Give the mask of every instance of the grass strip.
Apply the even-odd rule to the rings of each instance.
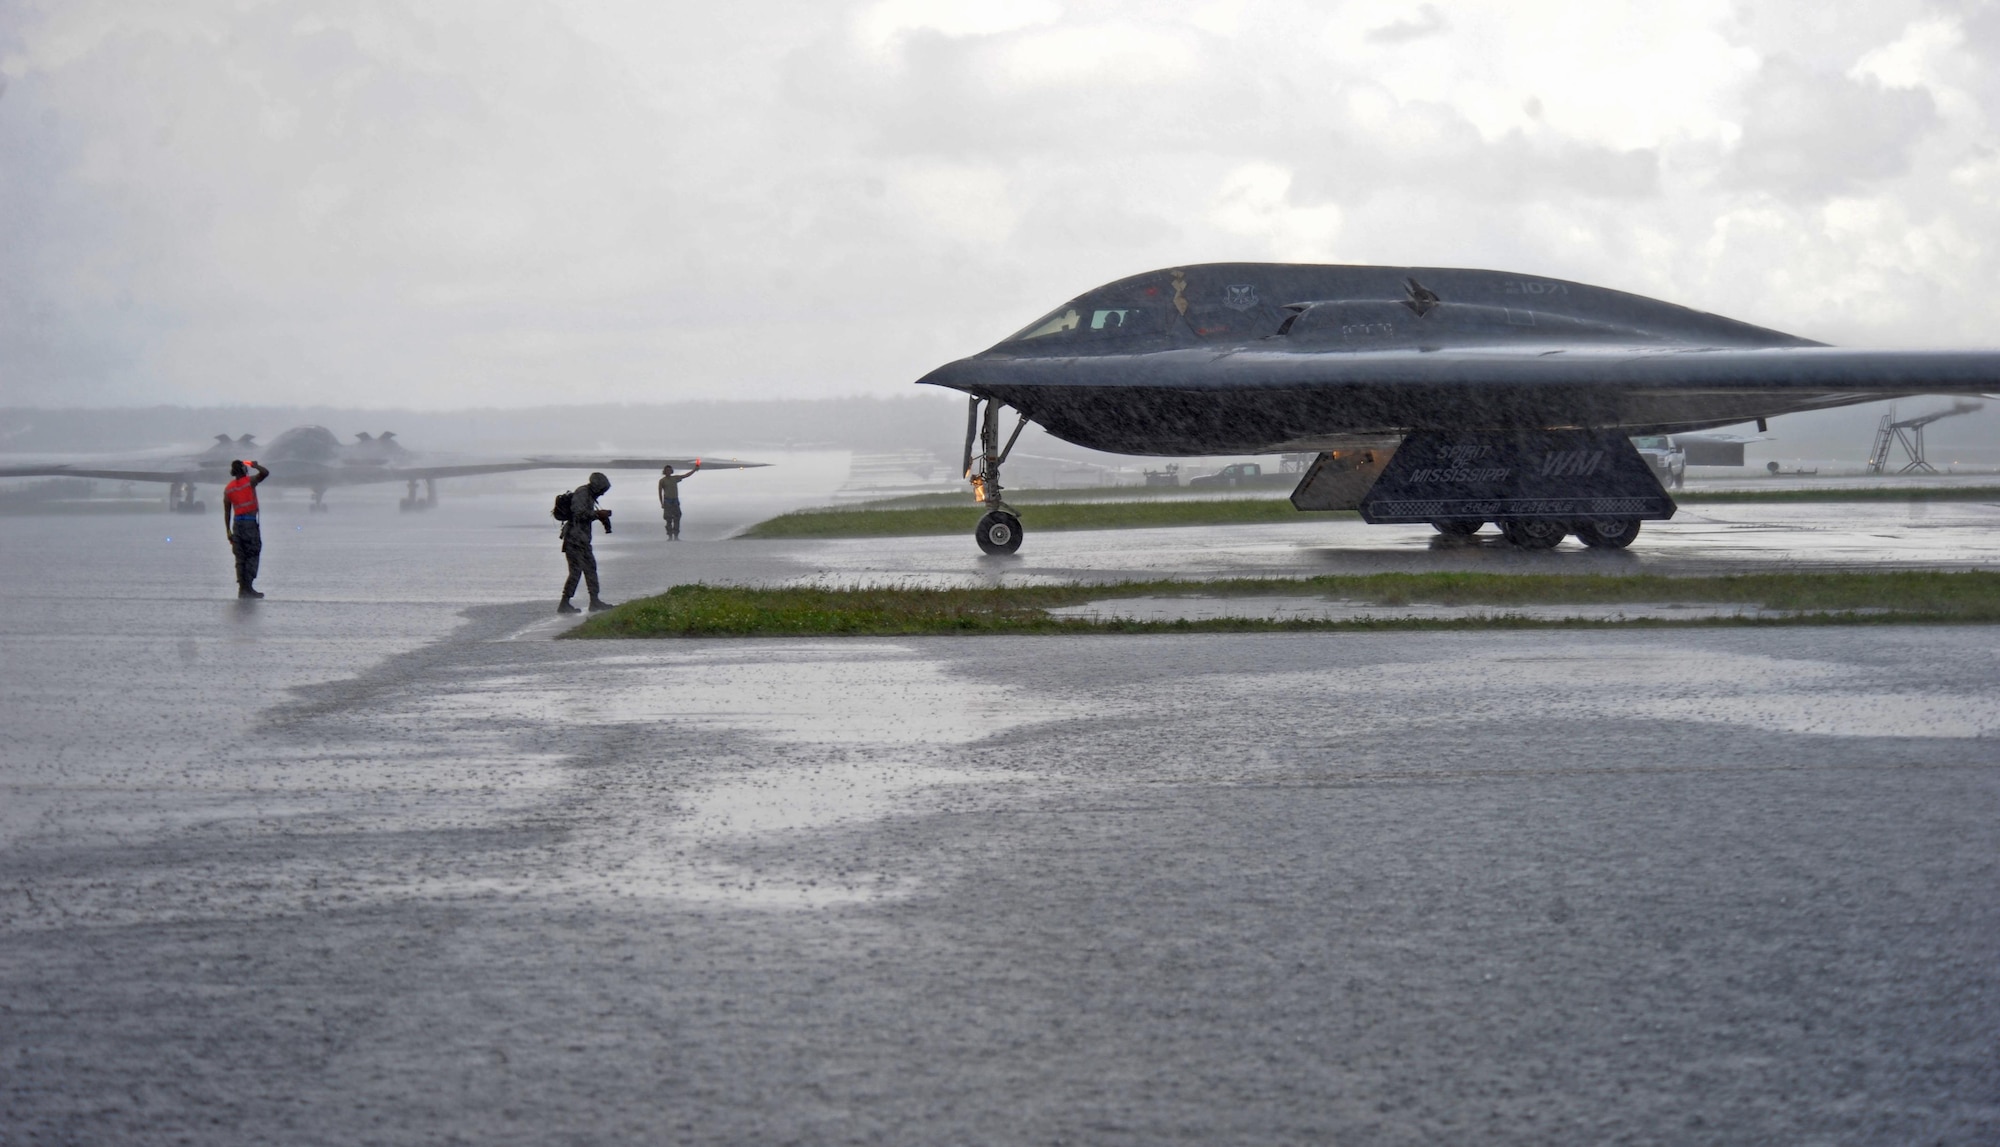
[[[1015,503],[1029,532],[1101,529],[1208,526],[1298,521],[1305,517],[1284,498],[1159,498],[1131,501],[1035,502],[1025,495]],[[820,538],[946,535],[971,532],[982,511],[968,499],[955,495],[923,495],[877,503],[794,511],[756,524],[736,536],[744,538]],[[1820,489],[1678,491],[1672,495],[1680,504],[1770,503],[2000,501],[2000,487],[1884,487]],[[1314,512],[1312,516],[1354,517],[1351,512]]]
[[[1025,528],[1031,532],[1073,530],[1217,525],[1294,521],[1301,515],[1284,499],[1222,499],[1018,504]],[[907,536],[970,533],[982,513],[979,507],[962,498],[950,505],[889,508],[865,506],[795,511],[758,523],[737,536],[747,538],[807,538]]]
[[[1652,575],[1524,575],[1481,573],[1392,573],[1300,579],[1245,579],[986,588],[828,587],[753,588],[692,584],[619,606],[568,631],[570,637],[755,637],[1298,631],[1302,630],[1617,627],[1914,622],[2000,622],[2000,573],[1898,571],[1877,573],[1784,573],[1694,577]],[[1457,619],[1400,618],[1339,620],[1233,618],[1148,622],[1067,618],[1049,615],[1049,609],[1135,596],[1235,596],[1272,594],[1319,596],[1391,607],[1420,603],[1456,605],[1730,604],[1800,612],[1796,616],[1605,620],[1497,616]]]

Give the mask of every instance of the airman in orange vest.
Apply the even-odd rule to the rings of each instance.
[[[232,479],[224,488],[222,497],[226,536],[234,553],[240,598],[258,599],[266,596],[253,588],[261,558],[261,537],[255,488],[270,474],[258,461],[234,460],[230,468]]]

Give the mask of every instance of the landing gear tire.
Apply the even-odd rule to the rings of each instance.
[[[982,551],[989,555],[1011,554],[1017,551],[1021,544],[1023,533],[1019,519],[1012,514],[1001,511],[992,511],[983,516],[976,527],[976,540]]]
[[[1567,534],[1568,530],[1564,523],[1547,519],[1517,519],[1501,522],[1501,529],[1508,542],[1519,548],[1529,550],[1542,550],[1556,548]]]
[[[1484,521],[1464,520],[1436,520],[1431,523],[1439,534],[1450,537],[1469,537],[1477,533],[1484,525]]]
[[[1577,538],[1587,546],[1595,548],[1622,549],[1629,545],[1638,535],[1641,524],[1638,519],[1594,519],[1572,523],[1571,529]]]

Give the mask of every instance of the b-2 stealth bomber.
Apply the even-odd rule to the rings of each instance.
[[[939,367],[919,381],[969,393],[964,469],[986,511],[975,534],[987,553],[1018,550],[1022,535],[1019,514],[1001,497],[1000,468],[1027,421],[1077,445],[1116,453],[1165,456],[1310,452],[1317,454],[1291,497],[1300,510],[1356,509],[1369,522],[1429,522],[1444,534],[1470,534],[1493,521],[1516,546],[1546,549],[1572,534],[1591,547],[1626,547],[1645,521],[1670,518],[1676,506],[1630,440],[1632,436],[1674,434],[1898,396],[2000,391],[2000,352],[1848,350],[1642,296],[1558,279],[1476,269],[1222,263],[1147,272],[1092,289],[985,352]],[[1011,435],[1001,442],[1000,407],[1020,414]]]
[[[282,432],[266,448],[257,445],[252,435],[216,435],[214,443],[199,453],[115,459],[74,459],[0,468],[0,477],[71,477],[168,483],[170,510],[205,513],[205,504],[195,500],[196,485],[227,483],[231,460],[262,460],[271,470],[268,486],[310,490],[310,512],[324,512],[326,491],[335,487],[381,483],[405,483],[408,492],[399,504],[404,511],[428,509],[436,504],[436,481],[446,478],[547,469],[594,470],[637,469],[656,471],[667,464],[683,470],[699,462],[703,469],[759,468],[767,463],[675,457],[572,457],[536,456],[477,459],[421,454],[404,447],[393,432],[359,433],[353,443],[342,443],[332,432],[320,426],[300,426]]]

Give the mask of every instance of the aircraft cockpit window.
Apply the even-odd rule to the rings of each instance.
[[[1080,319],[1077,309],[1070,307],[1017,335],[1014,341],[1026,341],[1071,332],[1077,329]]]
[[[1111,307],[1083,308],[1068,306],[1016,335],[1009,341],[1022,342],[1048,339],[1099,338],[1150,333],[1158,333],[1158,312],[1139,307]]]

